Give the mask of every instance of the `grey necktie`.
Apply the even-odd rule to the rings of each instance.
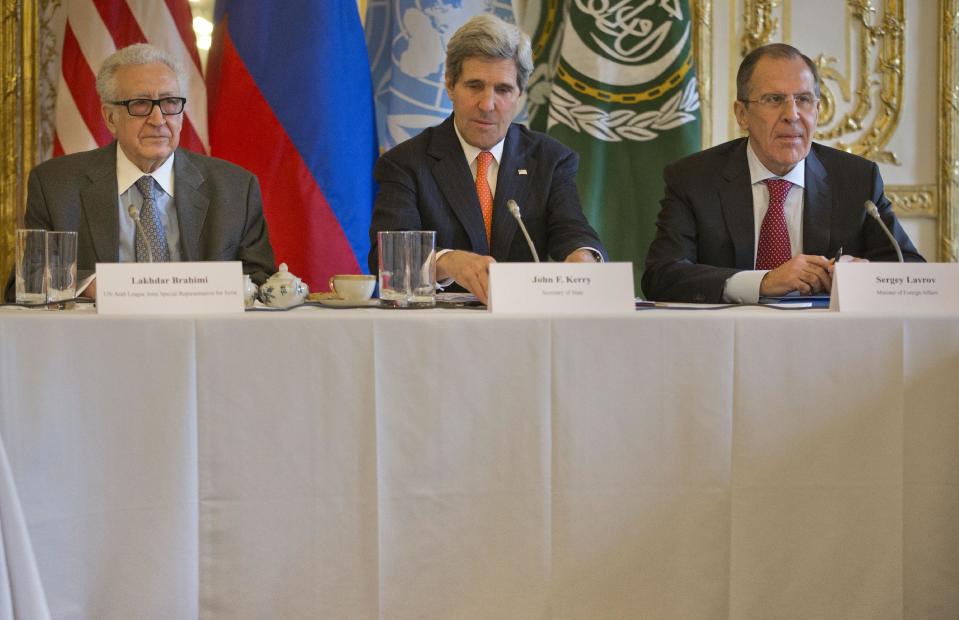
[[[170,253],[167,243],[166,236],[160,221],[154,198],[154,180],[152,176],[144,175],[135,183],[143,198],[143,204],[140,210],[140,218],[143,235],[136,234],[136,262],[146,262],[150,260],[146,244],[149,243],[153,262],[170,262]]]

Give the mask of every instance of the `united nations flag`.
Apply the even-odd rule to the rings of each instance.
[[[692,28],[687,0],[546,0],[539,5],[539,13],[524,20],[537,23],[533,41],[537,66],[531,81],[529,98],[531,126],[554,136],[581,155],[578,183],[586,215],[598,232],[613,260],[631,261],[640,267],[655,231],[655,221],[662,192],[662,168],[667,163],[701,149],[699,101],[692,50]],[[641,269],[636,269],[637,291]]]
[[[365,25],[375,96],[377,128],[381,149],[386,150],[414,136],[427,127],[437,125],[452,112],[452,105],[446,93],[444,80],[446,44],[455,31],[470,18],[488,11],[509,22],[514,22],[510,0],[368,0]]]

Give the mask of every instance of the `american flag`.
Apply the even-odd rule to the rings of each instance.
[[[180,146],[199,152],[209,152],[206,91],[192,25],[192,14],[187,0],[66,0],[65,7],[67,12],[56,106],[56,127],[53,156],[89,150],[109,143],[113,140],[100,114],[100,101],[95,89],[95,77],[103,61],[116,50],[135,43],[146,42],[161,48],[176,57],[188,76],[187,104],[180,140]]]

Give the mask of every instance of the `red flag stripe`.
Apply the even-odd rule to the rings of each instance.
[[[174,20],[176,27],[185,46],[197,70],[201,72],[201,64],[198,52],[196,46],[196,41],[192,23],[192,14],[188,5],[176,0],[165,0],[167,8]]]
[[[97,147],[96,139],[87,126],[75,104],[73,97],[61,73],[57,91],[55,116],[56,120],[56,131],[60,145],[64,153],[69,153],[87,150]]]
[[[190,119],[190,117],[184,114],[179,145],[190,150],[201,153],[205,153],[205,149],[203,143]]]
[[[112,138],[103,121],[100,111],[101,104],[95,88],[95,76],[86,63],[72,29],[68,21],[65,30],[63,52],[62,74],[65,84],[73,96],[73,100],[79,113],[88,129],[100,145],[108,144]]]
[[[60,142],[58,135],[54,132],[53,145],[53,157],[57,157],[65,154],[64,150]]]
[[[92,0],[94,5],[111,35],[117,48],[121,48],[137,43],[147,42],[146,38],[129,7],[126,1],[119,2],[112,0]]]

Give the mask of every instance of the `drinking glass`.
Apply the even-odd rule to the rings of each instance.
[[[435,231],[383,231],[378,233],[379,279],[380,298],[383,305],[398,308],[426,308],[435,306],[436,298]]]
[[[42,304],[46,302],[45,278],[46,243],[46,231],[41,229],[17,229],[15,233],[15,301],[19,304]]]
[[[70,300],[76,297],[77,275],[77,232],[47,231],[46,236],[46,302],[57,302]]]

